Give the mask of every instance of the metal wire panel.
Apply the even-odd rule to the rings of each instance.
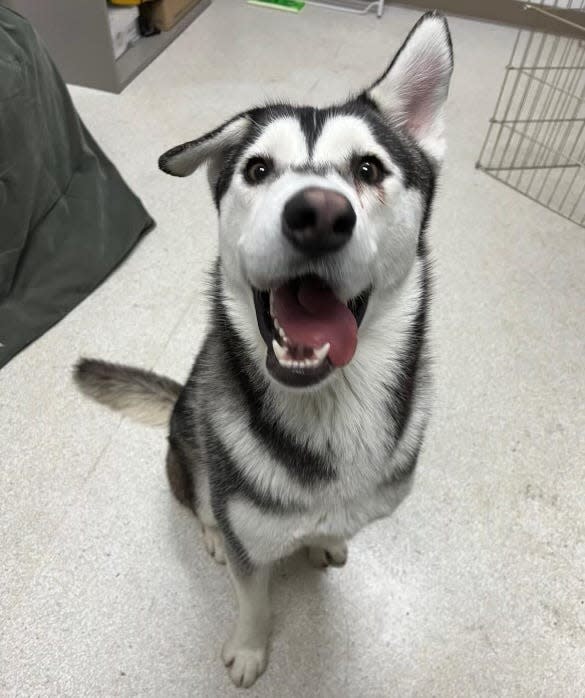
[[[527,3],[527,9],[549,15],[552,22],[564,21],[554,17],[554,7],[562,7],[583,11],[583,39],[521,30],[517,36],[489,129],[478,160],[477,167],[532,199],[585,227],[585,0],[544,0],[538,3]]]

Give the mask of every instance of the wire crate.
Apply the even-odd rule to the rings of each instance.
[[[571,25],[573,37],[523,30],[518,32],[490,125],[476,166],[491,176],[568,219],[585,227],[585,0],[544,0],[525,4],[528,11],[539,12],[550,17],[552,23],[566,23]],[[583,21],[570,22],[555,15],[555,8],[567,8],[583,12]]]

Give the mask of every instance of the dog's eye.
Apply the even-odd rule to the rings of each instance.
[[[258,184],[265,180],[270,175],[273,170],[273,165],[271,161],[267,159],[259,157],[254,157],[247,162],[244,172],[244,177],[249,184]]]
[[[386,174],[384,168],[378,159],[373,156],[367,156],[360,159],[356,164],[354,170],[354,175],[357,180],[366,184],[372,185],[379,184],[384,178]]]

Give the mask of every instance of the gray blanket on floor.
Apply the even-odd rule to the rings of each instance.
[[[143,233],[153,225],[151,218],[87,131],[76,112],[66,88],[46,51],[28,22],[8,9],[0,6],[0,367],[24,347],[57,322],[90,293],[129,252]]]

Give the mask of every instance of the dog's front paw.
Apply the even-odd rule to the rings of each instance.
[[[341,567],[347,562],[348,550],[345,540],[338,543],[333,543],[322,546],[309,546],[307,550],[309,562],[315,567],[320,568],[325,568],[329,566]]]
[[[237,687],[247,688],[253,685],[259,676],[263,673],[266,668],[267,662],[267,647],[248,647],[238,642],[234,637],[225,643],[222,653],[222,659],[227,668],[231,679]]]

